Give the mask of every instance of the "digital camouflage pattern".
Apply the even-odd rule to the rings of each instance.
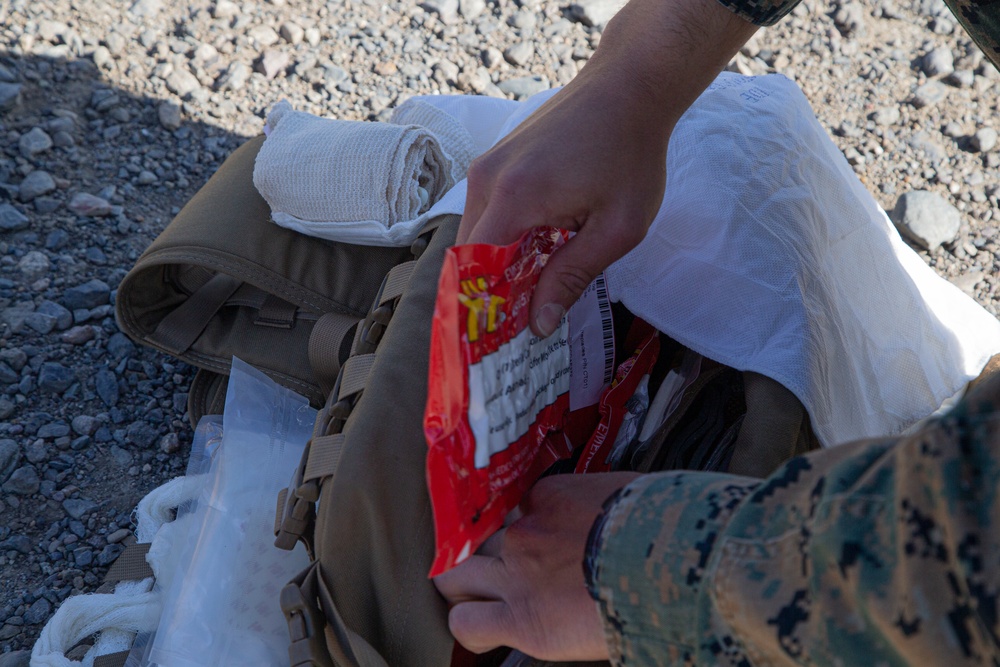
[[[958,21],[993,64],[1000,69],[1000,2],[996,0],[944,0]],[[719,0],[723,5],[752,23],[762,26],[774,25],[797,5],[800,0]]]
[[[764,481],[716,473],[674,472],[644,476],[610,499],[594,528],[585,566],[589,588],[602,609],[612,661],[618,665],[820,665],[841,666],[948,665],[1000,665],[1000,372],[976,387],[953,411],[909,436],[852,443],[793,459]]]

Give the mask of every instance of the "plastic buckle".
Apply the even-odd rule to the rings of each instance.
[[[281,510],[281,517],[274,544],[278,548],[285,550],[292,550],[300,539],[306,546],[307,550],[311,553],[312,549],[311,541],[308,537],[314,516],[314,504],[318,496],[318,487],[315,483],[303,484],[303,477],[312,443],[311,439],[305,446],[299,463],[293,475],[286,498],[284,506]],[[313,490],[315,486],[315,498],[310,500]]]
[[[290,642],[288,650],[291,667],[312,667],[327,664],[321,658],[325,653],[325,647],[320,643],[322,634],[315,624],[317,613],[306,606],[306,601],[299,587],[293,582],[283,588],[280,597],[280,604],[289,628]]]

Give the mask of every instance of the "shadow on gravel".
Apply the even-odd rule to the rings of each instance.
[[[180,106],[130,94],[105,82],[92,61],[20,57],[0,50],[0,573],[0,654],[30,648],[50,614],[68,595],[95,590],[131,528],[130,514],[138,500],[152,488],[184,472],[191,433],[184,418],[191,369],[151,350],[134,346],[116,327],[112,306],[114,290],[137,257],[229,153],[246,139],[201,122],[189,122]]]

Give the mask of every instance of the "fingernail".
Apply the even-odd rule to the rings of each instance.
[[[558,304],[550,303],[543,306],[540,310],[535,320],[536,328],[543,337],[547,337],[553,333],[559,325],[566,312],[564,308]]]

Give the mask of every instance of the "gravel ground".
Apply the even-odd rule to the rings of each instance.
[[[504,0],[432,0],[419,4],[360,1],[216,1],[0,0],[0,573],[0,667],[22,664],[43,623],[66,596],[94,590],[129,532],[131,509],[146,492],[183,471],[192,434],[184,417],[191,368],[129,342],[116,328],[112,308],[115,288],[139,254],[233,148],[260,131],[265,110],[284,97],[298,109],[350,119],[379,119],[413,93],[471,93],[518,98],[571,80],[598,43],[609,9],[603,1],[580,5]],[[782,72],[799,83],[856,172],[884,208],[895,209],[928,263],[997,315],[999,156],[994,117],[999,78],[939,1],[828,4],[805,0],[786,21],[760,34],[730,66],[744,73]]]

